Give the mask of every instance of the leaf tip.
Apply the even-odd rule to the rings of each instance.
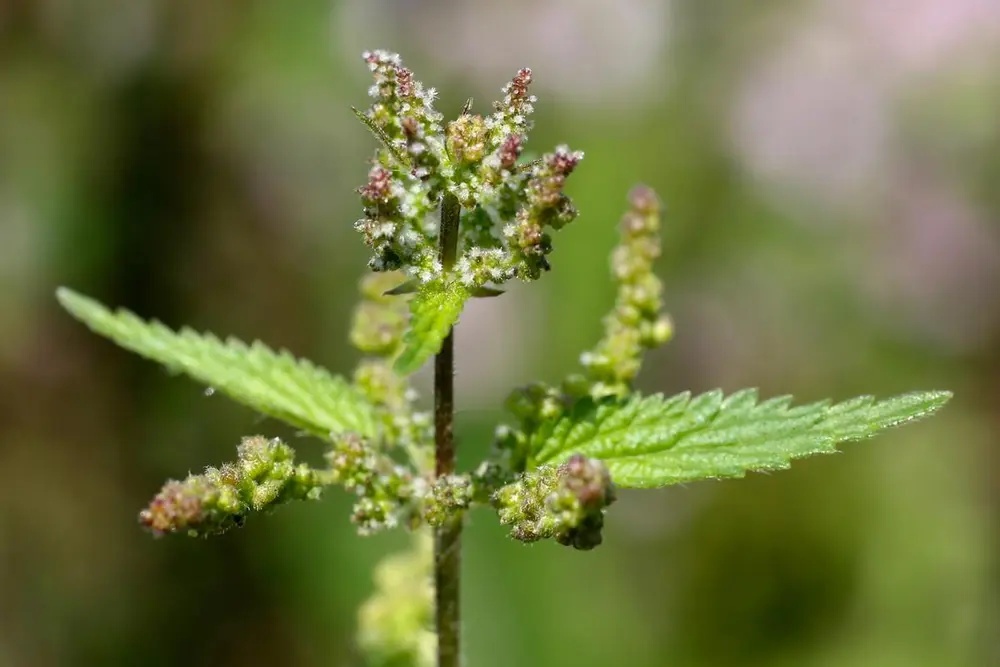
[[[68,287],[60,286],[55,291],[55,296],[58,302],[64,307],[68,308],[70,304],[80,299],[80,295]]]
[[[917,392],[917,395],[921,397],[928,406],[928,412],[932,412],[938,410],[950,401],[954,395],[952,391],[946,390],[933,390],[931,391]]]
[[[78,319],[82,319],[87,312],[101,305],[88,297],[64,286],[60,286],[55,290],[55,295],[58,302],[65,310]]]
[[[393,365],[393,370],[398,374],[403,376],[412,374],[420,368],[424,360],[420,355],[414,354],[408,354],[412,348],[408,348],[405,352],[396,359]]]

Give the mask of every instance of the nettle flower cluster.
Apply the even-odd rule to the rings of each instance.
[[[659,252],[659,205],[653,191],[639,187],[631,196],[631,208],[621,223],[622,243],[614,254],[612,274],[620,283],[618,303],[606,321],[606,338],[583,357],[583,371],[554,388],[538,384],[514,391],[506,404],[517,425],[498,426],[493,456],[471,474],[433,475],[434,432],[430,413],[416,408],[419,396],[397,364],[407,345],[406,335],[420,317],[405,296],[433,285],[445,295],[459,289],[463,298],[500,294],[493,287],[513,278],[532,281],[550,268],[551,234],[578,216],[563,189],[584,154],[562,146],[534,161],[521,161],[536,97],[529,93],[532,71],[524,67],[502,88],[504,95],[487,117],[471,113],[471,100],[456,119],[447,124],[433,106],[436,93],[415,80],[396,54],[373,50],[363,56],[374,76],[371,108],[356,114],[380,141],[365,185],[359,188],[365,216],[354,225],[373,252],[350,334],[351,343],[366,355],[353,374],[352,388],[366,403],[376,424],[369,435],[357,432],[332,433],[324,469],[295,463],[292,449],[281,441],[257,436],[244,439],[235,462],[166,485],[139,518],[154,533],[215,534],[242,524],[247,516],[290,500],[318,498],[325,487],[336,484],[357,497],[351,519],[363,535],[397,527],[440,526],[477,504],[492,506],[516,540],[531,542],[547,538],[584,550],[600,544],[604,512],[616,497],[611,477],[603,462],[577,454],[562,464],[537,467],[528,453],[530,434],[543,422],[556,420],[582,398],[627,394],[643,350],[668,340],[671,328],[660,311],[662,286],[651,270]],[[441,257],[442,212],[454,201],[458,252],[452,259]]]
[[[756,391],[643,396],[633,388],[645,351],[669,341],[673,327],[663,312],[663,287],[653,270],[660,253],[661,206],[655,192],[640,185],[631,191],[610,268],[618,289],[614,307],[604,319],[604,337],[580,357],[581,369],[554,385],[536,383],[514,390],[504,402],[509,419],[496,428],[490,456],[470,472],[454,472],[452,330],[469,298],[502,294],[496,287],[511,279],[534,280],[550,268],[551,235],[578,216],[563,188],[583,156],[563,146],[530,162],[522,156],[536,99],[529,93],[532,71],[519,69],[488,116],[473,114],[471,100],[451,123],[433,108],[435,91],[424,87],[394,54],[376,50],[363,56],[374,77],[371,108],[356,114],[380,142],[360,194],[365,215],[355,225],[372,251],[349,339],[364,356],[349,377],[337,376],[287,352],[144,321],[63,288],[56,293],[63,306],[101,335],[325,443],[324,465],[297,462],[290,444],[263,436],[244,437],[234,462],[166,483],[138,518],[154,534],[213,535],[244,524],[247,518],[292,500],[316,500],[331,485],[355,496],[351,519],[363,536],[399,526],[413,532],[412,548],[383,562],[376,571],[377,592],[360,612],[360,643],[377,664],[432,664],[436,649],[443,664],[457,664],[458,541],[465,512],[477,506],[491,508],[517,541],[551,540],[584,551],[601,544],[606,511],[622,488],[647,488],[787,468],[794,458],[837,451],[837,443],[870,437],[879,431],[932,413],[950,399],[949,392],[918,392],[878,401],[867,395],[836,404],[825,401],[791,408],[788,395],[759,402]],[[427,410],[411,382],[412,372],[435,356],[434,416]],[[435,598],[429,576],[433,569],[437,586],[437,636],[429,628]]]
[[[547,257],[552,250],[550,230],[558,230],[576,218],[577,212],[563,190],[567,178],[583,158],[583,153],[562,146],[532,162],[521,162],[536,98],[528,92],[532,79],[531,69],[521,69],[503,89],[504,97],[494,104],[494,112],[487,116],[472,113],[471,99],[459,117],[446,125],[432,105],[437,93],[416,81],[397,55],[377,50],[363,55],[376,80],[369,92],[375,101],[367,111],[357,113],[381,141],[366,182],[360,189],[366,213],[355,225],[374,252],[368,266],[375,271],[401,270],[424,284],[447,276],[438,254],[439,212],[444,193],[452,194],[461,207],[460,250],[452,277],[468,288],[480,288],[490,283],[499,285],[511,279],[535,280],[550,267]]]

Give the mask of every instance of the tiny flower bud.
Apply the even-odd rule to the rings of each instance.
[[[320,473],[304,465],[293,466],[293,450],[279,440],[255,436],[244,438],[238,449],[238,460],[218,468],[209,468],[203,475],[191,475],[183,482],[169,481],[139,515],[140,523],[156,534],[185,532],[193,536],[218,534],[243,523],[247,514],[252,511],[263,511],[292,499],[315,499],[326,482]]]
[[[566,411],[566,399],[557,390],[542,383],[535,383],[524,387],[516,389],[510,393],[505,403],[506,409],[523,423],[530,424],[540,421],[548,421],[556,419]]]
[[[409,550],[387,557],[377,567],[374,575],[376,592],[361,608],[359,614],[359,643],[375,665],[410,665],[414,667],[431,667],[436,661],[437,637],[430,628],[433,618],[434,595],[432,586],[433,544],[428,531],[421,531],[414,535],[414,544]]]
[[[372,445],[357,435],[348,434],[338,438],[326,456],[329,463],[332,481],[343,485],[346,490],[358,497],[351,520],[358,526],[359,534],[366,535],[399,525],[401,521],[409,524],[412,510],[410,499],[413,494],[413,475],[409,470],[397,464],[389,457],[376,451]]]
[[[523,141],[521,136],[512,134],[505,139],[498,152],[499,162],[502,169],[510,170],[514,167],[521,152]]]
[[[485,155],[487,134],[487,130],[483,118],[478,115],[462,115],[447,126],[447,145],[451,156],[457,163],[476,163],[481,161]]]
[[[392,179],[390,171],[380,165],[376,165],[369,171],[369,179],[367,184],[358,190],[367,204],[387,203],[391,195],[391,189]]]
[[[653,263],[660,255],[660,204],[654,192],[646,186],[636,186],[629,195],[630,209],[623,217],[620,224],[621,242],[611,255],[612,275],[619,284],[615,308],[605,319],[605,335],[594,350],[582,356],[581,361],[591,382],[590,394],[595,398],[611,395],[623,395],[630,390],[632,382],[640,370],[643,351],[665,343],[673,336],[671,321],[662,312],[662,283],[653,271]]]
[[[473,489],[471,481],[468,477],[456,475],[450,475],[436,478],[430,496],[424,501],[423,518],[429,526],[440,526],[471,506]]]
[[[605,509],[615,500],[614,486],[605,465],[600,461],[577,454],[556,468],[545,466],[521,475],[518,480],[499,489],[494,495],[492,501],[502,524],[511,526],[511,537],[524,543],[552,537],[561,544],[588,551],[601,543]]]

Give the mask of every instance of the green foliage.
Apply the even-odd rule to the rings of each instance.
[[[459,317],[466,301],[470,295],[468,289],[456,282],[435,281],[429,284],[422,286],[410,303],[411,319],[410,327],[403,337],[404,349],[395,362],[395,369],[398,373],[407,374],[414,372],[428,359],[440,351],[444,340]]]
[[[386,557],[375,569],[374,578],[377,592],[360,608],[358,640],[374,667],[401,665],[416,667],[429,667],[435,663],[437,637],[431,630],[434,591],[427,573],[432,567],[432,541],[428,530],[413,532],[410,549]]]
[[[61,305],[90,328],[130,350],[203,383],[245,405],[324,439],[328,444],[325,470],[294,463],[294,452],[286,444],[259,436],[243,440],[237,462],[166,484],[139,518],[154,533],[214,534],[243,523],[245,516],[288,500],[317,498],[323,487],[336,483],[357,497],[352,517],[361,535],[399,526],[414,532],[426,525],[434,529],[433,557],[427,532],[418,535],[411,552],[388,560],[377,572],[378,593],[361,611],[361,642],[367,655],[379,663],[412,662],[457,667],[459,660],[458,590],[460,538],[466,510],[489,503],[514,539],[528,543],[547,538],[583,551],[600,545],[607,508],[616,500],[616,487],[646,488],[788,468],[793,459],[836,451],[838,443],[868,438],[885,429],[929,415],[950,400],[950,392],[910,393],[879,402],[867,395],[837,404],[825,401],[792,408],[788,396],[758,402],[756,390],[643,397],[633,390],[646,351],[669,341],[674,327],[663,311],[663,286],[653,267],[661,254],[662,205],[651,188],[633,188],[610,267],[618,292],[599,343],[580,357],[583,373],[569,376],[557,387],[537,382],[511,392],[505,407],[518,424],[498,426],[492,453],[472,474],[455,472],[454,389],[450,380],[435,387],[434,419],[416,408],[419,396],[408,377],[434,355],[451,364],[451,333],[468,298],[501,295],[496,286],[511,280],[533,281],[551,269],[552,236],[578,216],[563,187],[584,156],[563,145],[527,164],[523,153],[535,101],[530,68],[517,71],[490,116],[472,114],[471,99],[457,119],[447,123],[433,105],[437,93],[418,82],[396,54],[376,50],[363,55],[375,81],[372,106],[355,113],[380,142],[360,193],[363,215],[354,225],[372,252],[349,339],[366,357],[354,368],[353,384],[285,351],[182,329],[177,332],[123,310],[115,311],[64,288],[56,292]],[[425,629],[436,608],[436,636]],[[433,569],[436,594],[427,586]]]
[[[113,312],[95,301],[63,287],[56,292],[60,303],[74,316],[96,332],[112,340],[124,348],[157,362],[176,372],[181,372],[244,405],[327,440],[333,434],[351,432],[374,436],[375,422],[372,406],[344,380],[305,360],[298,360],[285,350],[275,353],[260,341],[249,345],[231,338],[224,342],[211,334],[200,334],[187,328],[175,332],[158,322],[146,322],[126,310]]]
[[[879,431],[927,416],[943,406],[952,396],[946,391],[911,393],[877,402],[867,395],[833,405],[828,400],[791,408],[789,395],[758,402],[756,389],[738,391],[725,399],[719,389],[692,398],[689,391],[669,398],[658,395],[599,401],[581,399],[567,415],[542,424],[530,438],[536,464],[558,463],[577,453],[605,461],[616,485],[629,488],[650,488],[705,479],[743,477],[747,472],[785,469],[793,459],[837,451],[836,444],[874,436]]]

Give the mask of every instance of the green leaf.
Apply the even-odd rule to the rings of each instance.
[[[374,408],[342,378],[332,376],[325,370],[306,360],[298,360],[285,350],[276,353],[260,342],[249,345],[232,338],[224,342],[212,334],[200,334],[187,328],[175,332],[158,322],[146,322],[126,310],[113,312],[98,302],[65,288],[57,290],[58,301],[74,316],[96,332],[112,340],[122,347],[184,374],[257,411],[283,421],[319,437],[328,438],[333,434],[352,432],[371,437],[375,434]]]
[[[421,286],[417,294],[410,302],[411,318],[410,327],[403,337],[404,349],[395,362],[395,371],[404,375],[416,371],[428,358],[440,352],[444,339],[458,319],[470,292],[458,282],[435,281]]]
[[[739,391],[725,399],[719,389],[693,398],[688,392],[669,398],[659,395],[600,401],[581,399],[567,415],[542,425],[530,438],[535,464],[560,463],[576,452],[605,461],[616,484],[622,487],[650,488],[703,479],[741,477],[747,472],[787,469],[794,458],[836,452],[837,443],[864,439],[888,428],[929,415],[944,405],[952,397],[950,392],[937,391],[905,394],[879,402],[867,395],[833,405],[826,401],[790,408],[791,397],[785,396],[758,402],[756,389]]]

